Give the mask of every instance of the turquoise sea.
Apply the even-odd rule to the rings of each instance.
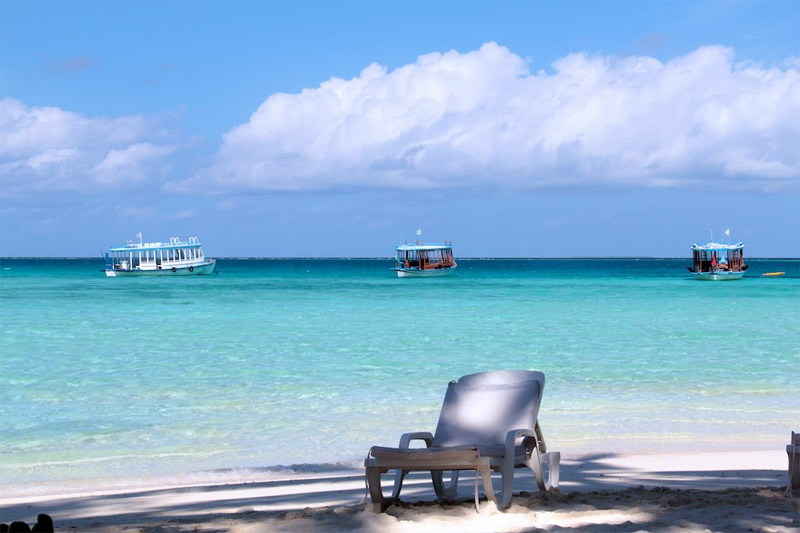
[[[394,445],[403,431],[433,430],[447,382],[465,374],[491,369],[524,368],[545,371],[547,382],[540,418],[549,446],[564,453],[644,453],[678,451],[783,449],[791,430],[798,430],[800,403],[800,260],[751,260],[746,278],[735,282],[698,282],[689,277],[687,259],[461,259],[454,276],[434,279],[397,279],[389,259],[221,259],[218,275],[168,278],[105,278],[100,259],[0,259],[0,493],[12,496],[53,489],[108,488],[132,480],[224,481],[296,471],[329,471],[358,465],[372,444]],[[783,277],[761,277],[770,271],[786,271]]]

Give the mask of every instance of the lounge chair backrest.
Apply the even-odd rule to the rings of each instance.
[[[541,372],[525,371],[499,371],[474,374],[462,377],[459,381],[450,383],[446,393],[433,441],[434,446],[484,445],[489,446],[504,445],[507,432],[513,429],[533,428],[535,424],[544,386],[544,376]]]
[[[530,381],[539,381],[542,391],[544,387],[545,377],[542,372],[526,370],[500,370],[498,371],[493,371],[481,372],[463,376],[457,381],[461,383],[486,384],[509,384]]]

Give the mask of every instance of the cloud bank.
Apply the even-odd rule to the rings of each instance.
[[[93,192],[129,190],[165,174],[168,167],[168,156],[176,150],[176,145],[167,142],[167,135],[154,120],[139,116],[111,118],[90,118],[55,107],[28,107],[21,102],[10,98],[5,98],[0,101],[0,182],[4,197],[49,192],[64,192],[68,191]]]
[[[783,67],[764,68],[751,62],[733,62],[733,49],[710,45],[664,63],[643,55],[623,58],[576,53],[553,62],[551,70],[532,73],[526,60],[497,44],[489,42],[476,51],[426,54],[394,71],[373,63],[351,80],[334,78],[295,94],[272,94],[245,123],[225,132],[219,150],[207,161],[192,161],[181,141],[155,118],[140,116],[91,118],[55,107],[31,107],[11,98],[0,99],[0,186],[4,198],[55,192],[102,193],[143,189],[193,195],[201,192],[235,194],[265,191],[406,190],[485,188],[512,190],[543,188],[590,189],[660,187],[707,190],[797,191],[800,179],[800,59],[788,57]]]
[[[373,63],[351,80],[334,78],[296,94],[272,94],[252,115],[249,121],[227,132],[211,166],[187,180],[169,185],[171,190],[246,191],[298,191],[361,188],[419,189],[491,186],[501,188],[572,187],[666,187],[778,191],[797,186],[800,175],[800,77],[795,59],[787,59],[785,68],[766,68],[750,63],[734,63],[731,48],[710,45],[663,63],[651,57],[612,57],[575,53],[553,62],[552,71],[531,73],[525,60],[497,43],[486,43],[478,51],[437,53],[420,56],[415,63],[391,70]]]

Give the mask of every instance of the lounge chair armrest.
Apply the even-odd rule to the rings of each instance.
[[[433,435],[429,432],[410,432],[402,435],[399,444],[399,448],[409,448],[410,442],[414,440],[422,440],[426,443],[426,447],[431,447],[433,440]]]
[[[511,472],[517,464],[515,454],[515,446],[517,438],[524,437],[533,439],[533,446],[526,445],[526,456],[523,463],[533,470],[539,490],[548,491],[552,488],[558,486],[560,473],[560,452],[541,453],[536,429],[532,428],[508,431],[506,439],[505,450],[502,469],[507,472]],[[508,491],[508,495],[504,496],[503,505],[507,505],[510,500],[511,485],[504,487],[504,492]],[[543,466],[547,466],[548,478],[545,479]]]
[[[526,428],[522,429],[518,429],[509,431],[506,436],[505,447],[506,457],[513,457],[517,439],[521,437],[532,437],[536,442],[537,438],[536,431],[532,428]]]

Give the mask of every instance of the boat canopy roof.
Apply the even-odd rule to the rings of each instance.
[[[719,251],[740,250],[744,248],[744,244],[741,242],[734,244],[729,244],[710,242],[704,245],[692,244],[692,250],[697,251]]]
[[[201,245],[196,237],[189,238],[188,242],[184,242],[176,237],[171,238],[169,243],[163,243],[159,242],[151,243],[137,243],[129,242],[123,246],[109,248],[109,252],[121,252],[135,250],[163,250],[185,248],[199,248]]]
[[[452,244],[442,243],[432,243],[430,244],[405,244],[396,246],[396,251],[427,251],[443,249],[452,249]]]

